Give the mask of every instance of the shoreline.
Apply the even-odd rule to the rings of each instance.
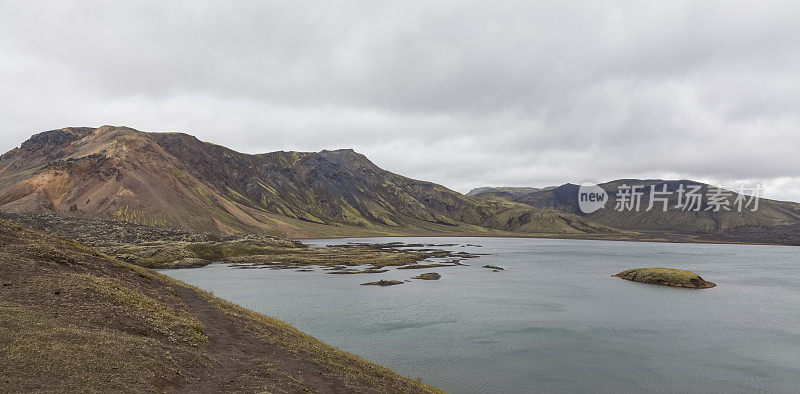
[[[331,237],[291,237],[289,239],[301,242],[305,240],[327,240],[356,239],[389,238],[499,238],[522,239],[543,239],[576,240],[606,241],[615,242],[635,242],[652,243],[675,244],[696,244],[719,245],[736,245],[769,246],[800,247],[800,245],[794,245],[779,243],[757,242],[744,242],[698,239],[667,240],[663,239],[645,238],[616,238],[594,237],[576,234],[572,236],[564,234],[537,233],[525,234],[498,235],[474,234],[462,234],[448,234],[434,235],[428,234],[416,235],[412,234],[406,235],[386,235],[354,236],[346,235]],[[687,237],[691,237],[691,235],[681,235]]]
[[[663,282],[648,282],[634,279],[622,276],[619,274],[615,274],[610,276],[613,277],[633,282],[641,283],[651,285],[664,286],[680,288],[701,290],[704,289],[708,289],[716,287],[716,283],[712,282],[704,281],[707,286],[698,287],[696,286],[688,286],[680,284],[662,281]]]

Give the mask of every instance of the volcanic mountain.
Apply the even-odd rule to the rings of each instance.
[[[46,212],[72,216],[112,219],[149,225],[226,234],[247,232],[279,234],[297,237],[357,235],[462,234],[505,234],[509,232],[575,234],[615,232],[611,228],[571,213],[508,201],[498,201],[466,196],[436,184],[407,178],[379,168],[362,155],[350,150],[311,152],[276,152],[254,155],[241,153],[182,133],[147,133],[124,127],[104,126],[99,128],[66,128],[39,133],[0,157],[0,209],[15,212]]]

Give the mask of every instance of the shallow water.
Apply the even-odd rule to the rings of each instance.
[[[313,245],[361,242],[457,243],[445,249],[488,254],[465,262],[468,267],[445,267],[428,270],[394,270],[383,274],[327,275],[323,271],[299,272],[291,270],[237,269],[221,264],[195,269],[161,271],[243,306],[282,320],[329,344],[451,392],[461,393],[532,392],[603,392],[636,391],[665,392],[800,392],[800,247],[645,243],[601,241],[498,238],[408,238],[308,240]],[[714,289],[696,290],[641,284],[610,277],[626,268],[661,266],[691,270],[718,285]],[[382,279],[406,279],[432,270],[443,275],[440,281],[417,280],[391,287],[359,286],[364,282]],[[480,267],[486,264],[505,266],[506,271],[496,272]],[[468,243],[483,247],[462,246]]]

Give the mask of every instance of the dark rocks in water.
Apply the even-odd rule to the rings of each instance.
[[[483,268],[491,269],[495,272],[497,272],[505,270],[504,268],[498,266],[490,265],[484,265]]]
[[[394,280],[381,280],[379,281],[363,283],[360,285],[367,285],[386,286],[390,286],[402,284],[405,282]]]
[[[429,273],[424,273],[418,276],[414,277],[413,278],[413,279],[432,280],[437,280],[441,278],[441,275],[435,272],[431,272]]]

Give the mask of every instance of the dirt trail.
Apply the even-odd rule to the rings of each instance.
[[[198,293],[182,286],[175,286],[176,292],[191,312],[196,315],[205,327],[205,333],[209,339],[210,366],[207,374],[201,374],[190,381],[179,391],[195,393],[206,392],[256,392],[271,388],[282,392],[294,385],[297,390],[310,389],[317,392],[330,393],[346,393],[350,392],[339,379],[327,375],[319,366],[302,361],[301,357],[275,345],[263,340],[217,309]],[[286,376],[282,371],[291,372],[292,378]],[[277,387],[268,387],[277,382]]]

